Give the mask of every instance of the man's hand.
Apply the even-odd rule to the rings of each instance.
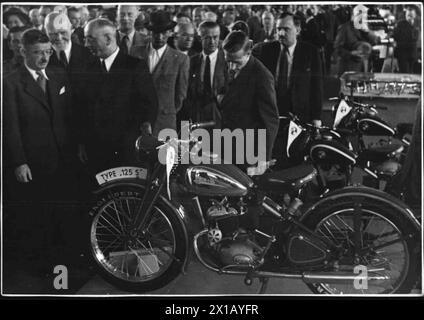
[[[152,135],[152,128],[150,123],[148,122],[144,122],[140,127],[141,134],[144,136]]]
[[[88,157],[86,151],[85,146],[81,144],[79,144],[78,147],[78,157],[81,162],[85,164],[88,160]]]
[[[312,119],[312,125],[316,128],[320,128],[322,125],[322,121],[318,119],[314,119],[313,121]]]
[[[31,171],[28,165],[26,164],[25,164],[18,166],[15,170],[15,175],[18,182],[25,183],[32,181],[32,176]]]

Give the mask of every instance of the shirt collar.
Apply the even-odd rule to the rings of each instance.
[[[107,71],[109,72],[110,69],[119,52],[119,47],[117,47],[117,48],[114,53],[113,53],[108,57],[104,59],[101,59],[102,62],[104,60]]]
[[[25,63],[25,66],[27,70],[28,70],[35,81],[37,81],[37,80],[39,76],[37,73],[37,71],[31,68]],[[45,69],[41,69],[43,70],[40,70],[45,78],[48,80],[49,80],[45,71]]]
[[[68,63],[69,63],[71,57],[72,41],[71,42],[70,40],[68,45],[66,49],[65,47],[65,50],[63,50],[65,53]],[[58,56],[60,51],[55,48],[53,49],[55,49],[55,52]]]
[[[288,48],[288,52],[291,57],[293,57],[294,51],[297,44],[297,40],[294,44],[289,47]],[[284,49],[283,45],[281,45],[281,49],[283,50]]]
[[[133,41],[133,40],[135,34],[135,30],[134,30],[128,34],[123,33],[120,31],[118,31],[120,36],[121,41],[125,35],[126,36],[129,38],[130,43],[134,42]]]
[[[162,48],[158,49],[155,49],[153,48],[151,42],[150,45],[150,53],[152,53],[154,49],[155,50],[158,52],[159,58],[161,57],[166,49],[167,45],[165,44]]]
[[[213,53],[209,54],[209,57],[211,61],[216,59],[218,54],[218,49],[216,49]],[[202,55],[203,59],[206,59],[206,55],[207,56],[204,51],[202,51]]]

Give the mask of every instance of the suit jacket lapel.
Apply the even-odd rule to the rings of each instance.
[[[237,92],[239,87],[241,83],[244,87],[247,82],[248,84],[248,79],[246,79],[250,73],[250,69],[251,69],[254,63],[254,58],[252,55],[246,65],[242,68],[237,76],[232,82],[229,86],[229,88],[223,99],[222,104],[224,107],[226,100],[230,99],[231,96],[233,96],[233,92]]]
[[[223,51],[219,50],[218,52],[217,59],[214,72],[213,86],[213,90],[216,94],[216,92],[221,85],[223,85],[223,81],[224,83],[226,81],[221,78],[225,77],[225,69],[226,71],[225,64],[226,64],[224,55]]]
[[[59,105],[55,102],[57,102],[57,98],[59,97],[60,90],[58,81],[56,80],[54,75],[49,72],[48,71],[47,76],[50,78],[47,82],[47,86],[48,90],[47,91],[49,98],[50,103],[49,106],[52,113],[53,113],[56,105]]]
[[[35,80],[32,77],[32,76],[26,68],[24,65],[21,70],[22,74],[22,80],[24,89],[27,93],[33,97],[43,105],[47,111],[51,111],[48,103],[47,96],[42,90]]]
[[[159,61],[155,67],[153,71],[153,79],[156,80],[161,73],[160,71],[161,69],[165,69],[167,66],[168,59],[170,52],[169,48],[167,45],[165,51]]]

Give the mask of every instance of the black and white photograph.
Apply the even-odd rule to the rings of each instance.
[[[171,297],[208,298],[255,297],[422,297],[423,236],[422,227],[422,4],[413,2],[306,2],[190,2],[156,3],[10,2],[1,4],[2,29],[1,156],[1,295],[10,299],[17,297]],[[209,314],[261,316],[259,306],[242,302],[237,305],[218,305]],[[207,310],[170,304],[159,311],[164,316],[199,318]]]

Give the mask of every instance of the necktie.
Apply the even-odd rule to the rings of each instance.
[[[278,87],[283,91],[287,90],[288,76],[288,52],[287,47],[284,46],[280,60],[279,75],[278,83]]]
[[[129,39],[127,35],[125,35],[122,39],[120,49],[124,54],[128,54],[128,45]]]
[[[205,62],[204,77],[203,81],[204,85],[204,91],[205,95],[210,96],[212,92],[211,79],[211,67],[209,55],[207,55],[206,58]]]
[[[230,84],[235,80],[237,72],[237,69],[229,69],[229,82]]]
[[[39,86],[40,86],[44,93],[46,93],[46,81],[47,81],[45,77],[44,78],[44,74],[40,71],[36,71],[36,73],[38,76],[37,80],[36,81]]]
[[[102,72],[107,73],[108,72],[105,64],[105,60],[101,60],[101,66]]]
[[[60,51],[59,56],[61,62],[65,67],[66,68],[68,67],[68,63],[66,55],[64,51]]]

